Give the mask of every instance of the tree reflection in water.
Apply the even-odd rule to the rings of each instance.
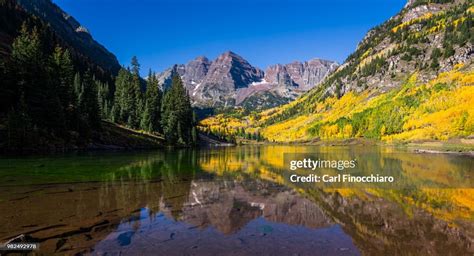
[[[472,254],[474,193],[471,189],[473,158],[459,156],[414,154],[387,148],[367,147],[251,146],[219,149],[182,150],[152,153],[135,153],[89,156],[87,160],[73,156],[62,159],[46,159],[56,165],[54,170],[47,170],[52,182],[22,184],[0,187],[0,236],[1,241],[26,233],[29,240],[41,242],[41,251],[45,253],[72,254],[79,252],[119,252],[131,254],[220,254],[224,252],[242,254],[274,253],[312,255],[316,252],[333,255],[428,254]],[[358,173],[375,172],[400,176],[402,181],[397,189],[353,187],[319,187],[313,184],[296,184],[288,181],[289,170],[283,160],[284,153],[310,153],[326,159],[359,159]],[[79,173],[92,166],[101,172],[88,181]],[[15,167],[16,176],[31,175],[26,168]],[[67,177],[55,169],[71,169],[74,162],[74,168]]]

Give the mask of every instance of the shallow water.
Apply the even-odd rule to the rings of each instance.
[[[37,254],[158,255],[399,255],[473,255],[474,222],[473,157],[439,154],[414,154],[391,148],[353,146],[347,147],[285,146],[243,146],[228,148],[158,151],[154,152],[96,153],[20,158],[0,158],[0,241],[5,241],[22,234],[27,235],[27,240],[41,243]],[[291,183],[288,178],[295,173],[305,175],[312,172],[307,170],[290,171],[286,157],[303,155],[316,158],[341,160],[358,159],[357,167],[349,172],[355,175],[373,174],[392,175],[397,179],[396,184],[375,186],[329,185]],[[321,172],[334,173],[339,171],[327,169]]]

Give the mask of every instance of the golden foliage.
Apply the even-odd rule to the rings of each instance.
[[[336,192],[345,197],[357,197],[365,201],[384,199],[399,204],[409,216],[415,208],[421,208],[431,213],[435,216],[454,224],[460,219],[473,220],[474,216],[474,189],[466,187],[470,182],[464,175],[465,166],[454,161],[448,155],[434,155],[428,156],[420,154],[392,154],[392,149],[383,147],[377,148],[359,148],[354,151],[331,147],[319,147],[317,152],[314,147],[302,146],[274,145],[265,146],[250,146],[221,149],[217,154],[213,153],[201,158],[199,164],[204,171],[220,175],[233,175],[238,179],[243,178],[247,175],[291,187],[300,193],[305,194],[321,190],[316,186],[306,186],[299,183],[291,183],[288,179],[288,165],[284,163],[285,154],[298,153],[307,153],[316,154],[327,159],[339,159],[358,158],[364,171],[370,172],[374,170],[391,172],[395,169],[404,177],[401,186],[405,185],[411,189],[363,188],[365,187],[323,188],[324,193]],[[442,187],[449,187],[445,189],[432,187],[434,183]],[[376,156],[376,159],[367,158],[367,154]],[[301,174],[305,174],[303,170]]]
[[[399,30],[424,20],[429,19],[432,17],[433,17],[433,13],[427,13],[417,18],[413,19],[410,20],[402,23],[393,28],[392,27],[392,32],[395,33]]]
[[[297,114],[289,118],[262,126],[268,120],[279,115],[296,104],[307,101],[306,95],[289,104],[258,113],[254,113],[240,118],[223,115],[219,115],[202,120],[199,128],[227,134],[235,134],[242,130],[253,133],[259,131],[268,142],[299,142],[317,139],[329,140],[368,136],[390,142],[406,142],[424,140],[444,140],[456,137],[465,137],[474,134],[474,71],[465,71],[466,67],[462,64],[458,64],[449,72],[440,73],[437,78],[420,85],[417,81],[417,73],[412,74],[402,87],[382,94],[377,91],[365,91],[360,93],[348,92],[340,98],[334,97],[328,97],[309,106],[312,111],[308,113]],[[364,117],[366,121],[364,129],[354,126],[355,116],[367,113]],[[394,122],[399,122],[398,129],[388,126],[392,118]],[[415,103],[404,103],[408,100]],[[396,121],[396,117],[402,118]]]

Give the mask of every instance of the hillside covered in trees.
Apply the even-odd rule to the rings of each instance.
[[[246,139],[250,138],[272,142],[301,142],[358,138],[367,138],[396,143],[433,140],[442,141],[450,139],[469,139],[474,133],[474,75],[472,59],[474,40],[473,16],[474,8],[471,1],[420,1],[410,1],[400,13],[381,25],[371,30],[342,65],[320,85],[291,103],[265,111],[248,114],[238,110],[231,114],[223,114],[203,120],[200,124],[200,130],[231,139]]]
[[[2,20],[2,26],[8,24],[10,33],[15,35],[2,53],[0,63],[0,147],[2,151],[66,150],[71,149],[110,147],[119,148],[156,147],[166,145],[175,145],[186,146],[195,144],[197,139],[194,116],[187,93],[179,77],[174,77],[171,88],[162,92],[151,70],[149,80],[145,82],[139,75],[140,66],[136,57],[132,59],[131,68],[122,68],[116,77],[109,71],[98,69],[94,62],[71,54],[75,49],[60,39],[51,27],[36,16],[27,13],[14,1],[6,0],[0,2],[1,13],[22,18],[22,23],[16,29],[9,20]]]

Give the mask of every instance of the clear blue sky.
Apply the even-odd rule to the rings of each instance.
[[[268,65],[278,63],[288,63],[295,60],[306,60],[317,57],[342,62],[352,52],[368,30],[386,20],[398,12],[407,0],[247,0],[52,0],[90,30],[95,39],[116,55],[121,64],[127,65],[133,55],[137,56],[142,66],[142,75],[150,68],[158,72],[176,63],[184,63],[202,54],[212,59],[224,51],[231,50],[242,56],[255,66],[265,69]]]

